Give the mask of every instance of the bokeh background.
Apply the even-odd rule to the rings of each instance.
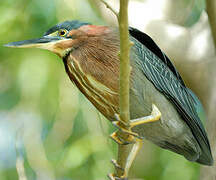
[[[109,160],[116,157],[117,145],[107,137],[115,130],[112,126],[84,97],[70,81],[65,72],[62,61],[55,55],[47,51],[35,49],[12,49],[1,46],[9,42],[39,37],[49,28],[60,21],[76,19],[96,24],[116,26],[117,22],[112,13],[102,4],[97,0],[0,0],[0,112],[0,180],[80,180],[100,180],[107,179],[106,175],[114,170]],[[214,155],[216,146],[215,141],[216,124],[215,120],[216,96],[216,63],[214,47],[212,36],[205,7],[205,0],[130,0],[129,11],[129,17],[130,25],[136,27],[152,36],[162,49],[173,61],[186,83],[200,98],[203,103],[209,120],[205,123],[207,127]],[[157,147],[149,142],[145,141],[144,145],[131,169],[131,177],[135,180],[215,180],[216,167],[204,168],[197,164],[186,161],[183,157]],[[117,10],[119,5],[117,0],[109,0],[108,3]]]

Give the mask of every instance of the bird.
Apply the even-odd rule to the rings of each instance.
[[[122,122],[118,115],[119,113],[119,71],[120,61],[118,56],[120,49],[120,40],[118,27],[113,27],[101,25],[94,25],[90,23],[73,20],[60,23],[50,28],[42,37],[35,39],[13,42],[6,44],[7,47],[28,48],[39,48],[48,50],[58,55],[63,61],[66,72],[70,79],[85,96],[97,109],[100,112],[120,130],[134,137],[136,142],[140,142],[144,138],[163,148],[184,156],[187,160],[210,166],[214,163],[207,134],[201,121],[205,119],[202,105],[198,98],[185,84],[179,73],[171,61],[153,40],[150,36],[133,27],[128,28],[130,39],[133,44],[130,51],[130,66],[131,66],[129,95],[130,99],[130,117],[129,130],[119,126]],[[115,131],[111,136],[114,140],[120,144],[127,143],[122,139],[117,137]]]

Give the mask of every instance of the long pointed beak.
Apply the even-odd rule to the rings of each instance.
[[[46,49],[50,51],[55,53],[56,54],[61,57],[65,57],[64,56],[67,52],[67,46],[63,46],[68,43],[66,42],[73,40],[69,38],[60,37],[44,36],[43,37],[36,39],[27,40],[14,42],[9,43],[4,45],[4,46],[8,47],[17,48],[35,48]]]
[[[4,46],[8,47],[17,48],[37,48],[48,49],[47,47],[51,44],[53,44],[57,42],[58,41],[65,40],[65,38],[57,37],[47,36],[43,36],[43,37],[36,39],[27,40],[14,42],[9,43],[4,45]]]

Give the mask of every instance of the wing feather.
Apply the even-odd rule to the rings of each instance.
[[[212,157],[209,142],[205,131],[198,114],[196,108],[196,100],[193,96],[197,97],[193,94],[189,90],[185,85],[180,75],[174,66],[169,59],[159,48],[149,36],[133,28],[130,28],[129,31],[135,44],[134,47],[137,51],[136,50],[137,55],[141,61],[141,67],[144,74],[153,84],[158,90],[162,93],[172,102],[183,119],[187,124],[190,128],[194,136],[202,149],[202,153],[200,161],[206,161],[207,164],[212,164]]]

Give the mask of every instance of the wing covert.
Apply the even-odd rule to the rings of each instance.
[[[211,152],[209,142],[207,136],[196,109],[197,107],[196,103],[194,103],[198,101],[194,98],[195,94],[192,95],[190,90],[186,87],[180,75],[169,59],[167,57],[159,48],[158,46],[154,48],[154,51],[153,51],[147,47],[134,36],[131,40],[135,42],[134,47],[137,55],[140,60],[140,67],[145,76],[153,83],[153,85],[173,103],[179,113],[190,128],[193,134],[203,151],[203,156],[207,157],[211,157]],[[153,52],[159,49],[160,58],[159,56]],[[149,36],[147,37],[151,39],[151,41],[148,38],[148,42],[154,42]],[[152,43],[151,46],[154,44]]]

